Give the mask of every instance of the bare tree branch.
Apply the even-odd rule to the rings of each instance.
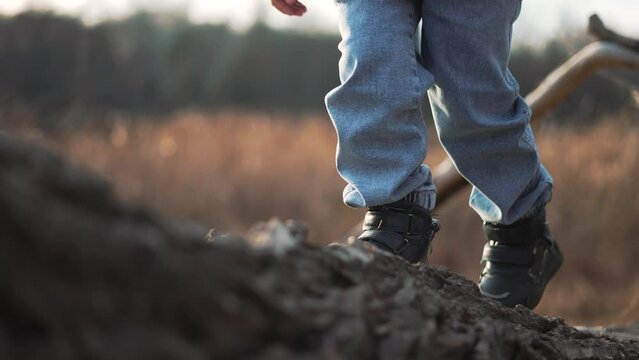
[[[639,52],[639,39],[635,39],[623,36],[609,29],[605,26],[603,22],[597,14],[593,14],[589,19],[588,31],[590,35],[599,40],[604,41],[615,43],[633,51]]]

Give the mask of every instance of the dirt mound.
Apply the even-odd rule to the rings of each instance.
[[[541,318],[523,308],[511,310],[480,297],[474,284],[437,266],[412,266],[399,259],[361,247],[333,246],[320,248],[301,244],[279,248],[250,246],[239,239],[217,236],[215,242],[205,241],[203,227],[160,217],[143,209],[127,207],[116,201],[106,181],[70,164],[48,150],[0,135],[0,314],[0,359],[299,359],[393,359],[410,358],[451,359],[639,359],[639,342],[632,340],[620,340],[576,330],[559,319]]]

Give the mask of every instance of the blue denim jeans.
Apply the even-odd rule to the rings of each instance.
[[[343,194],[345,204],[355,207],[375,206],[390,203],[407,197],[430,209],[435,206],[436,192],[429,167],[423,164],[427,150],[427,130],[420,111],[423,95],[427,92],[440,141],[460,173],[473,185],[469,205],[487,222],[510,224],[544,206],[551,199],[552,179],[541,163],[529,122],[531,110],[519,93],[518,84],[508,69],[512,28],[521,8],[521,0],[336,0],[342,39],[339,45],[342,55],[339,65],[341,85],[326,95],[326,105],[338,135],[337,170],[348,183]],[[421,59],[415,54],[416,30],[420,19],[423,23],[421,35]]]

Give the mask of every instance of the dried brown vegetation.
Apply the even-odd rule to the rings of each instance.
[[[140,121],[129,125],[119,121],[108,134],[99,131],[83,130],[53,139],[72,158],[108,176],[114,183],[120,195],[127,200],[144,203],[163,212],[195,220],[225,231],[242,231],[256,221],[274,216],[296,218],[311,224],[312,239],[316,242],[329,242],[338,238],[360,219],[361,211],[351,210],[341,204],[342,182],[334,170],[334,148],[336,140],[330,121],[323,117],[311,117],[296,121],[255,114],[226,113],[210,116],[189,113],[176,116],[161,123]],[[540,313],[563,317],[573,324],[600,324],[624,322],[639,319],[639,265],[635,258],[639,252],[639,191],[639,154],[639,126],[629,120],[636,119],[635,112],[624,119],[611,119],[583,129],[544,127],[536,131],[543,159],[556,181],[555,198],[549,210],[551,225],[567,256],[566,263],[538,309]],[[479,219],[467,208],[464,193],[437,211],[444,227],[436,240],[431,262],[446,266],[472,279],[476,278],[480,269],[479,260],[482,244]],[[427,163],[436,164],[445,154],[433,145]]]

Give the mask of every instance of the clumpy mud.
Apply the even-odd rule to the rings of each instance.
[[[440,267],[423,265],[415,266],[362,245],[318,247],[302,243],[287,242],[285,247],[255,246],[232,236],[211,236],[215,241],[205,241],[205,228],[182,221],[167,219],[140,208],[122,205],[114,196],[107,181],[69,163],[50,151],[0,134],[0,359],[383,359],[639,359],[639,343],[631,337],[622,338],[575,330],[560,319],[540,317],[522,307],[512,310],[480,297],[475,284]]]

